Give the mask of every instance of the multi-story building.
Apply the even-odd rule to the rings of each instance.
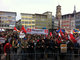
[[[47,21],[48,23],[47,19],[47,15],[39,14],[35,14],[35,19],[36,23],[35,24],[35,28],[39,28],[40,29],[49,27],[48,26]]]
[[[36,27],[40,29],[44,28],[45,27],[48,29],[52,29],[52,12],[46,12],[42,14],[35,14],[36,18],[35,21],[36,19]]]
[[[67,29],[76,29],[74,28],[79,29],[80,29],[80,12],[76,12],[76,7],[74,5],[74,9],[73,13],[69,14],[62,15],[62,19],[61,26],[64,30],[64,28]]]
[[[60,22],[61,26],[61,30],[62,29],[68,30],[75,29],[75,23],[74,14],[64,14],[66,15],[62,15],[62,20]]]
[[[15,27],[16,17],[16,12],[10,12],[4,11],[0,11],[0,28],[9,29],[13,29],[14,25]]]
[[[21,14],[21,24],[26,28],[32,28],[30,29],[35,28],[35,23],[34,14],[22,13]]]
[[[75,28],[80,29],[80,12],[77,12],[75,15]]]
[[[62,29],[69,30],[74,29],[77,28],[75,29],[80,29],[80,12],[76,12],[76,7],[74,5],[74,9],[73,13],[62,15],[61,14],[61,6],[59,4],[56,8],[56,18],[54,20],[54,29],[57,29],[55,28],[60,27]]]
[[[21,24],[25,26],[25,28],[32,28],[30,29],[35,28],[41,29],[45,27],[45,28],[50,29],[52,28],[52,12],[46,12],[42,14],[33,14],[21,13]]]

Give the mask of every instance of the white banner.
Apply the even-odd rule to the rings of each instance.
[[[5,43],[5,38],[1,37],[0,36],[0,41],[1,43]]]
[[[27,34],[44,34],[48,35],[48,29],[29,29],[28,27],[27,32]]]
[[[19,38],[24,38],[25,36],[25,34],[21,32],[20,33]]]

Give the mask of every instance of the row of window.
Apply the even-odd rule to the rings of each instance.
[[[76,24],[80,23],[80,21],[76,21],[75,23],[78,23]]]
[[[12,20],[16,20],[16,17],[0,17],[1,20],[10,20],[8,19]]]
[[[25,22],[23,21],[20,23],[25,24],[35,24],[35,22]]]
[[[31,26],[23,25],[28,28],[31,27],[29,28],[33,27],[32,28],[36,26]]]
[[[0,16],[16,16],[15,12],[14,14],[12,13],[2,13],[4,14],[0,13]]]
[[[80,19],[76,19],[75,22],[80,22]]]
[[[79,15],[75,17],[77,18],[75,19],[80,19],[80,15]]]
[[[21,14],[21,16],[26,17],[32,17],[34,15],[26,14]]]
[[[36,18],[37,19],[32,18],[22,18],[22,20],[35,20],[46,21],[48,19],[44,19]]]
[[[34,20],[34,18],[22,18],[22,20]]]
[[[0,25],[0,27],[9,27],[9,25]]]
[[[75,24],[76,26],[80,25],[80,24]]]
[[[71,23],[60,23],[63,25],[69,25]]]
[[[36,27],[34,26],[24,26],[27,27]]]
[[[48,20],[44,18],[45,19],[37,18],[35,19],[37,20],[44,21]]]

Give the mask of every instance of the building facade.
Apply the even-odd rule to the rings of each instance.
[[[64,30],[64,28],[67,29],[80,29],[80,12],[76,12],[74,13],[62,15],[62,19],[61,26]]]
[[[56,16],[54,20],[54,29],[58,29],[56,28],[58,27],[62,29],[68,30],[75,29],[80,29],[80,12],[76,12],[76,7],[74,5],[74,9],[73,13],[62,15],[61,14],[61,6],[59,4],[56,8]]]
[[[32,28],[30,29],[35,28],[35,23],[34,14],[22,13],[21,14],[21,24],[26,28]]]
[[[24,25],[25,28],[31,28],[31,29],[35,28],[40,29],[44,28],[51,29],[52,27],[52,12],[46,12],[42,14],[33,14],[21,13],[21,24]]]
[[[75,27],[76,29],[80,29],[80,12],[77,12],[75,15]]]
[[[4,11],[0,11],[0,28],[9,29],[13,29],[14,25],[15,27],[16,19],[16,12],[10,12]]]
[[[74,29],[75,29],[75,23],[74,14],[64,14],[66,15],[62,15],[62,19],[60,23],[61,23],[61,29],[69,30]]]

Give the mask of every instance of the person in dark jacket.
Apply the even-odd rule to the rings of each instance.
[[[76,43],[74,43],[74,53],[75,55],[73,56],[77,58],[78,56],[78,51],[79,45],[76,41]]]
[[[73,54],[74,43],[70,40],[68,40],[67,43],[67,53],[70,55],[67,55],[67,58],[70,60],[72,60],[72,52]]]
[[[2,53],[1,45],[1,41],[0,44],[0,60],[1,60],[1,51]]]
[[[49,58],[50,48],[50,36],[48,36],[45,40],[45,52],[46,54],[45,55],[46,60],[48,56]]]
[[[32,39],[28,41],[28,49],[29,57],[32,58],[34,57],[34,41]]]

